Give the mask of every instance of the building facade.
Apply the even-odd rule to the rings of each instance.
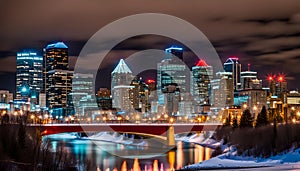
[[[44,83],[46,96],[46,106],[51,110],[52,114],[57,116],[68,115],[72,113],[72,97],[70,94],[72,91],[72,84],[73,72],[69,71],[68,56],[68,47],[62,42],[58,42],[56,43],[47,45],[44,51],[44,56],[45,64],[44,62],[45,74],[45,79]]]
[[[140,78],[135,77],[132,81],[130,85],[131,86],[135,87],[134,88],[130,90],[130,97],[132,104],[133,108],[138,111],[144,113],[148,111],[149,111],[150,107],[149,100],[149,89],[147,84]]]
[[[109,89],[105,88],[100,88],[98,92],[97,93],[97,98],[98,106],[100,110],[111,110],[112,108],[112,102],[111,93]]]
[[[43,57],[37,54],[37,52],[33,51],[27,51],[23,50],[25,51],[19,52],[17,53],[16,64],[17,62],[16,70],[16,99],[25,101],[26,102],[31,102],[31,106],[34,108],[39,104],[38,99],[39,101],[39,95],[43,88]]]
[[[112,101],[112,107],[115,108],[119,110],[124,110],[129,111],[133,109],[130,98],[130,92],[134,87],[135,86],[130,86],[131,82],[132,81],[134,77],[133,78],[132,72],[123,59],[121,59],[116,67],[111,74],[111,81]]]
[[[96,102],[96,97],[94,91],[93,92],[94,86],[94,78],[93,74],[74,73],[73,77],[72,86],[72,91],[71,95],[72,99],[72,104],[74,107],[75,111],[74,111],[76,115],[89,117],[98,110],[98,106]]]
[[[216,75],[217,78],[212,80],[211,83],[211,105],[216,108],[218,108],[231,107],[234,103],[234,90],[232,78],[232,73],[230,72],[217,72]]]
[[[207,65],[205,61],[200,59],[196,65],[197,66],[192,67],[193,79],[193,86],[192,94],[199,106],[200,105],[206,105],[210,104],[209,100],[211,87],[210,80],[212,80],[213,76],[213,71],[212,66]]]
[[[231,57],[229,58],[228,58],[224,64],[224,68],[225,72],[231,72],[232,74],[231,76],[233,84],[234,91],[236,91],[240,89],[241,89],[241,64],[239,63],[239,59],[236,57]]]

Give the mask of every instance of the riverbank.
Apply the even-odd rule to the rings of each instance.
[[[287,151],[277,155],[266,158],[259,157],[243,156],[239,156],[237,153],[236,149],[228,147],[228,152],[212,158],[208,160],[195,164],[183,167],[181,170],[206,170],[241,169],[249,169],[251,170],[257,168],[262,168],[273,170],[274,167],[277,167],[286,168],[287,170],[292,169],[299,167],[300,169],[300,148],[293,150]]]

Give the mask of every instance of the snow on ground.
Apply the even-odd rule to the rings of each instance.
[[[128,138],[123,134],[119,134],[115,132],[114,133],[106,132],[102,132],[86,137],[80,137],[77,132],[76,134],[75,132],[73,133],[63,133],[44,136],[43,139],[49,138],[54,139],[77,139],[88,140],[103,141],[117,143],[127,145],[141,146],[145,147],[149,145],[148,144],[147,141],[143,140],[138,140],[133,137]]]
[[[181,141],[191,143],[197,144],[202,146],[214,149],[222,144],[222,143],[210,138],[212,136],[213,132],[208,132],[205,134],[193,134],[189,136],[183,135],[184,136],[176,135],[175,140],[177,141]]]
[[[221,147],[221,150],[225,153],[218,156],[202,162],[184,167],[183,169],[191,170],[210,169],[232,169],[253,168],[257,168],[268,167],[269,169],[264,170],[274,170],[275,166],[289,169],[300,168],[300,148],[295,150],[291,150],[291,152],[284,153],[274,156],[267,158],[257,158],[249,156],[248,157],[244,156],[239,156],[236,151],[236,149],[232,146],[228,147],[227,145],[222,145],[223,143],[210,138],[207,138],[202,134],[198,135],[196,134],[189,136],[177,136],[176,139],[177,140],[194,143],[207,147],[214,149],[217,147]]]
[[[117,143],[128,145],[143,146],[148,146],[148,143],[144,140],[140,140],[134,139],[134,134],[133,136],[129,138],[124,135],[125,134],[120,134],[115,132],[113,133],[105,132],[102,132],[95,134],[88,137],[86,138],[90,140],[105,141]]]
[[[232,169],[251,168],[270,167],[270,170],[272,170],[271,167],[279,167],[279,166],[288,164],[292,163],[294,169],[295,166],[299,167],[300,165],[300,148],[293,151],[285,154],[281,154],[267,158],[260,158],[248,157],[238,156],[234,148],[229,148],[227,153],[218,156],[202,162],[184,167],[183,169],[189,170],[210,169]],[[284,166],[287,168],[290,166]]]

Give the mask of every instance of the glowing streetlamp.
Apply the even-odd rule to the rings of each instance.
[[[246,107],[248,107],[246,103],[244,103],[243,106],[244,110],[248,108]]]
[[[87,118],[87,122],[90,123],[91,122],[91,118]]]
[[[35,115],[32,114],[30,117],[32,121],[32,123],[34,123]]]
[[[258,109],[256,105],[253,107],[253,108],[255,116],[256,119],[257,116],[257,109]]]
[[[166,115],[165,113],[164,118],[167,119],[168,117],[167,113]]]
[[[173,124],[175,120],[172,116],[169,120],[170,123]]]
[[[254,106],[253,109],[255,112],[257,110],[257,106]]]

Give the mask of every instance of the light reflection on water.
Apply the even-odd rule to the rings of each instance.
[[[162,150],[157,147],[152,148],[150,143],[149,147],[142,147],[134,146],[130,145],[118,144],[112,142],[98,141],[94,143],[96,141],[91,141],[87,139],[70,138],[54,137],[49,137],[51,145],[53,151],[57,151],[59,148],[59,144],[64,143],[64,150],[73,155],[74,155],[77,160],[83,161],[90,160],[93,170],[101,171],[108,170],[118,170],[122,171],[131,170],[135,171],[146,170],[157,171],[168,170],[172,170],[179,169],[186,165],[191,164],[197,163],[209,159],[211,156],[212,150],[199,145],[185,143],[183,142],[177,142],[176,149],[171,150],[163,154],[160,153]],[[120,154],[123,156],[130,156],[130,158],[122,157],[117,156],[112,154]],[[135,159],[131,158],[134,157]]]

